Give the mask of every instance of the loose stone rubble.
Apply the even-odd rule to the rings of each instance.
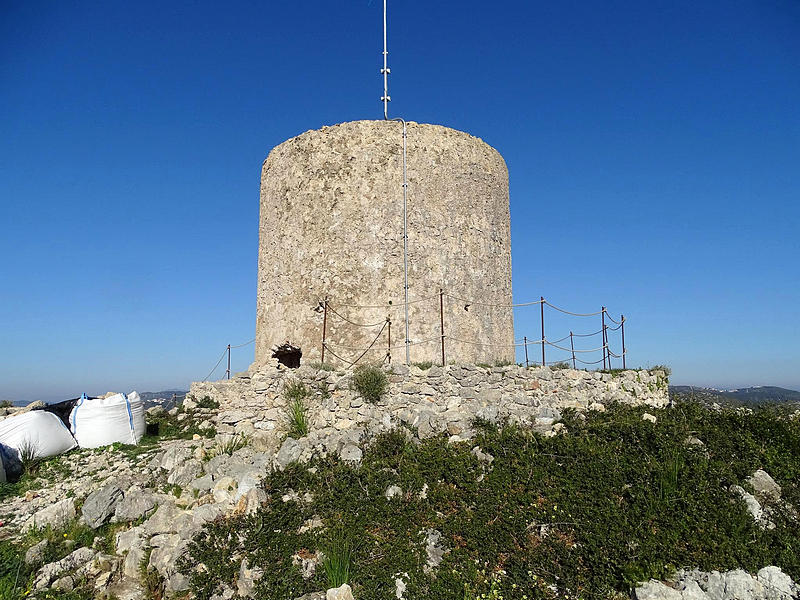
[[[569,370],[525,369],[516,366],[488,368],[462,367],[396,368],[387,397],[374,405],[361,400],[349,387],[349,374],[303,368],[293,371],[282,369],[239,376],[229,382],[193,385],[194,399],[188,396],[180,416],[176,408],[171,413],[218,429],[217,437],[165,440],[150,449],[131,452],[122,447],[74,451],[58,459],[63,476],[53,484],[0,502],[0,514],[13,515],[3,526],[4,535],[17,535],[32,527],[65,527],[76,519],[95,529],[109,523],[119,524],[112,555],[94,547],[79,547],[59,561],[41,565],[47,542],[41,542],[27,550],[25,561],[36,566],[35,589],[70,589],[89,580],[98,597],[114,595],[121,600],[145,599],[141,566],[158,575],[168,595],[186,591],[190,582],[178,565],[192,537],[209,521],[254,512],[267,498],[259,483],[272,471],[319,454],[338,453],[347,461],[361,461],[363,442],[376,433],[394,427],[411,428],[419,439],[445,433],[454,442],[471,437],[470,420],[476,416],[495,421],[505,418],[530,424],[546,434],[567,434],[557,421],[564,407],[604,410],[604,402],[617,401],[662,406],[667,403],[666,379],[660,372],[627,372],[618,376]],[[753,576],[738,570],[729,573],[680,571],[672,582],[649,581],[635,590],[639,600],[703,600],[787,598],[799,592],[796,584],[776,567],[766,567]],[[311,415],[311,433],[300,439],[287,438],[282,391],[285,382],[301,378],[317,394],[307,400]],[[254,597],[261,572],[243,556],[235,589],[225,588],[215,598]],[[427,572],[435,572],[448,550],[439,531],[428,529],[418,532]],[[780,485],[761,469],[743,484],[753,489],[755,502],[780,502]],[[297,553],[295,566],[304,576],[312,577],[322,560],[322,554]],[[304,596],[305,600],[353,599],[349,585]],[[234,436],[246,434],[249,443],[228,453],[221,450]],[[472,452],[488,472],[494,457],[475,445]],[[220,409],[201,408],[197,399],[213,393]],[[318,516],[302,524],[303,531],[327,527]],[[385,496],[399,502],[404,492],[398,485],[390,485]],[[397,574],[396,598],[402,597],[407,582]],[[307,500],[295,492],[283,497],[286,502]]]

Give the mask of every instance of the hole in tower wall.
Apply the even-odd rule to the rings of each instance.
[[[272,347],[272,358],[276,358],[279,363],[289,368],[299,368],[302,355],[302,351],[300,347],[295,346],[289,342]]]

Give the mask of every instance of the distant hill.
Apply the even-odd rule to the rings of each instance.
[[[169,410],[175,406],[180,405],[183,401],[188,392],[184,390],[166,390],[157,392],[140,392],[139,394],[145,404],[146,409],[158,405],[163,407],[164,409]]]
[[[693,398],[701,401],[716,402],[721,404],[754,405],[769,403],[789,404],[800,403],[800,391],[773,386],[762,386],[725,390],[692,386],[669,386],[670,397],[684,399]]]
[[[162,406],[168,411],[175,406],[181,404],[188,392],[184,390],[165,390],[156,392],[140,392],[139,394],[145,404],[146,409],[156,405]],[[32,401],[13,400],[11,402],[13,406],[27,406]]]

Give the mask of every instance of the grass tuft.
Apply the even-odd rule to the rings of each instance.
[[[310,429],[307,414],[307,409],[302,399],[297,399],[290,402],[287,408],[287,416],[289,428],[288,436],[294,438],[300,438],[308,435]]]
[[[328,588],[334,588],[350,582],[350,574],[352,563],[352,544],[340,533],[330,540],[324,549],[324,553],[323,566],[327,580]]]
[[[237,451],[249,445],[250,441],[250,437],[244,434],[236,434],[232,436],[227,436],[217,442],[213,448],[207,453],[206,458],[209,459],[223,454],[232,455]]]

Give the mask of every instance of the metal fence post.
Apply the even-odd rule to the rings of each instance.
[[[226,378],[230,380],[231,372],[231,346],[229,343],[227,346],[227,363]]]
[[[387,316],[388,334],[388,346],[387,351],[388,363],[391,364],[391,318]]]
[[[440,288],[440,316],[441,338],[441,354],[442,366],[445,367],[445,333],[444,329],[443,308],[443,288]]]
[[[541,334],[542,364],[543,368],[546,364],[545,359],[545,335],[544,312],[544,297],[540,295],[540,300],[541,330]]]
[[[323,324],[322,337],[321,360],[322,365],[326,364],[325,363],[325,358],[326,336],[327,321],[328,301],[327,295],[324,300],[323,309],[324,309]]]
[[[527,369],[529,366],[528,352],[527,343],[527,338],[528,337],[524,336],[524,341],[525,359],[525,363]]]
[[[601,309],[601,321],[602,343],[603,365],[603,370],[607,370],[606,355],[606,342],[605,333],[606,329],[605,322],[605,305]]]
[[[626,369],[626,357],[625,336],[625,332],[624,327],[625,319],[624,315],[621,315],[621,329],[622,349],[622,353],[623,369]]]
[[[573,332],[571,330],[570,333],[570,342],[572,358],[573,365],[573,369],[576,369],[576,360],[574,348],[573,336]]]

